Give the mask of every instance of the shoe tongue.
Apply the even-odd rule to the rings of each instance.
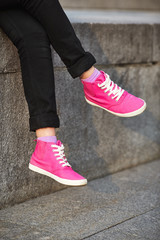
[[[96,80],[96,83],[100,83],[99,84],[105,81],[106,79],[103,71],[100,71],[101,73]]]

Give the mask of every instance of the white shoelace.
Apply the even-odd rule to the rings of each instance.
[[[56,149],[51,150],[54,152],[58,152],[58,153],[54,155],[59,157],[56,157],[57,160],[62,160],[58,162],[63,165],[61,166],[63,167],[68,166],[72,167],[71,166],[68,162],[66,156],[65,158],[64,149],[63,143],[61,146],[56,145],[52,145],[50,146],[55,148],[56,146]]]
[[[102,83],[97,85],[102,89],[106,89],[104,91],[105,93],[109,91],[111,91],[108,94],[109,97],[111,94],[115,95],[111,98],[114,99],[115,97],[117,102],[118,101],[124,92],[126,90],[124,90],[116,84],[111,80],[109,75],[105,73],[105,76],[106,80]]]

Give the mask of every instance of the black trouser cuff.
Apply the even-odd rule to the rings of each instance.
[[[69,72],[73,78],[80,77],[82,74],[83,73],[89,69],[96,63],[96,59],[94,57],[90,52],[86,52],[84,56],[78,60],[75,64],[67,68]]]
[[[46,113],[30,117],[29,122],[30,127],[30,131],[36,132],[35,131],[40,128],[50,127],[59,128],[60,124],[59,117],[55,113],[51,112],[50,113]]]

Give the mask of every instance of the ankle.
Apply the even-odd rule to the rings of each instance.
[[[55,130],[56,129],[51,127],[47,127],[45,128],[41,128],[36,130],[36,134],[37,138],[42,137],[51,136],[55,136],[56,135]]]
[[[89,70],[85,71],[80,77],[80,79],[85,79],[91,76],[93,73],[95,69],[95,68],[93,65]]]

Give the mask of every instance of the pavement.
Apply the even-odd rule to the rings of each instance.
[[[71,187],[55,192],[52,194],[33,199],[6,209],[0,210],[0,226],[1,231],[0,240],[6,240],[18,239],[29,240],[46,240],[50,239],[57,240],[83,240],[81,239],[92,240],[160,240],[160,230],[160,161],[156,160],[151,162],[98,179],[90,181],[87,186],[81,187]]]

